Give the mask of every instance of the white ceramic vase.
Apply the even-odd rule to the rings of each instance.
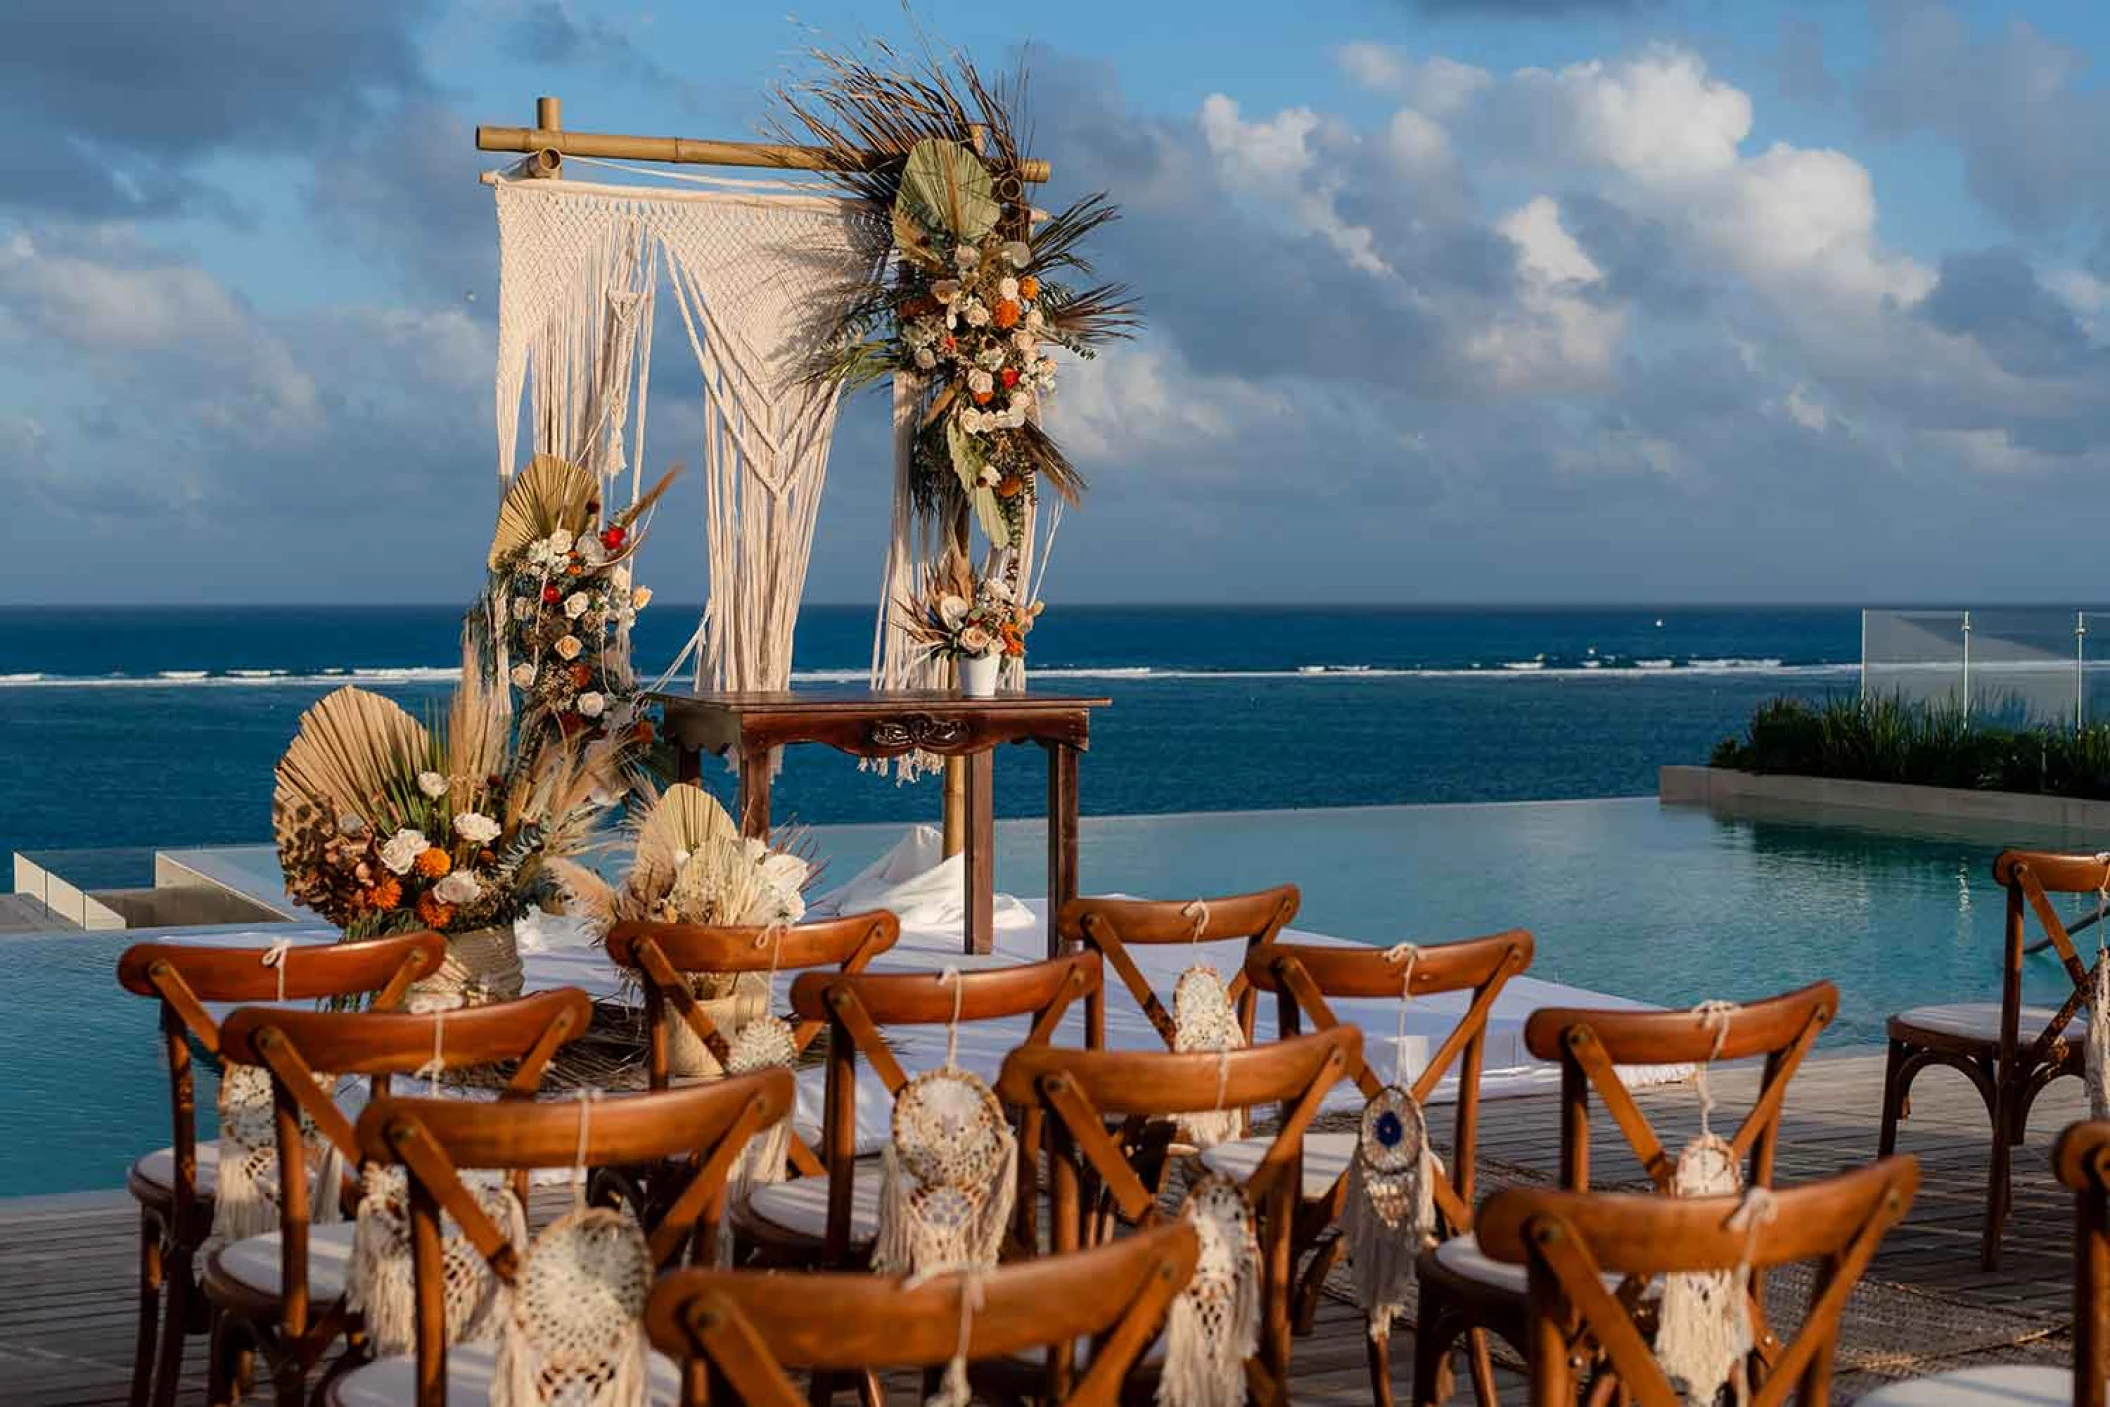
[[[994,651],[981,655],[963,655],[958,658],[960,689],[962,696],[975,699],[986,699],[995,697],[1003,656]]]

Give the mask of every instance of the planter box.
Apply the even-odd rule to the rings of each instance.
[[[2110,801],[2082,800],[2052,796],[1783,775],[1767,775],[1697,766],[1665,766],[1659,770],[1659,800],[1666,805],[1690,805],[1732,810],[1740,803],[1754,803],[1769,810],[1856,811],[2020,827],[2087,832],[2110,837]]]

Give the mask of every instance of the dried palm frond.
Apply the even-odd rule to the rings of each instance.
[[[502,686],[495,688],[478,660],[479,648],[474,630],[465,626],[462,637],[463,657],[461,678],[452,695],[446,722],[445,739],[451,807],[456,812],[481,809],[492,779],[507,767],[509,700]]]
[[[378,830],[387,828],[412,805],[418,773],[431,767],[437,756],[432,734],[402,707],[381,695],[347,686],[325,696],[302,715],[296,734],[276,768],[275,809],[311,804],[334,816],[357,815]]]
[[[496,572],[503,561],[532,543],[561,528],[577,533],[588,528],[599,496],[599,481],[592,472],[552,455],[537,455],[509,486],[503,498],[488,560],[489,569]]]
[[[545,863],[545,873],[565,905],[566,912],[583,920],[593,933],[603,936],[612,924],[625,915],[618,913],[619,890],[589,866],[574,859],[556,858]]]
[[[649,806],[636,829],[636,844],[628,888],[635,894],[654,902],[671,890],[684,859],[700,850],[707,842],[738,838],[737,826],[717,799],[695,783],[683,782],[667,788]]]

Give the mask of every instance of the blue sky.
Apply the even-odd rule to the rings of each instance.
[[[1308,5],[1085,0],[1032,8],[925,1],[915,15],[927,32],[1000,68],[1027,46],[1037,147],[1057,164],[1054,199],[1103,187],[1130,212],[1102,243],[1102,269],[1137,285],[1150,319],[1143,337],[1065,375],[1050,420],[1095,486],[1059,538],[1049,595],[1066,600],[1412,601],[2093,599],[2110,486],[2110,6],[1931,0],[1785,5],[1707,0],[1354,0]],[[17,508],[0,576],[4,601],[453,600],[471,591],[496,489],[489,471],[497,242],[471,126],[527,122],[537,92],[562,94],[572,127],[698,136],[753,136],[804,47],[908,32],[894,4],[644,5],[566,0],[18,1],[0,65],[21,129],[0,190],[0,472]],[[844,412],[814,558],[812,599],[869,600],[878,578],[886,509],[884,425],[870,400]],[[698,490],[691,481],[663,512],[644,570],[673,599],[704,592]],[[654,381],[657,452],[693,462],[698,421],[671,353]]]

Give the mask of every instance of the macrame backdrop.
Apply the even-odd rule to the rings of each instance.
[[[670,287],[700,373],[704,406],[709,590],[695,675],[697,688],[776,691],[789,683],[792,644],[840,388],[808,380],[815,338],[831,325],[830,307],[850,286],[873,277],[891,236],[846,199],[797,193],[784,183],[689,179],[716,189],[615,186],[574,181],[500,178],[494,185],[502,256],[496,413],[501,477],[515,468],[521,399],[528,393],[534,448],[594,468],[612,496],[627,466],[632,500],[640,492],[655,298],[660,286]]]

